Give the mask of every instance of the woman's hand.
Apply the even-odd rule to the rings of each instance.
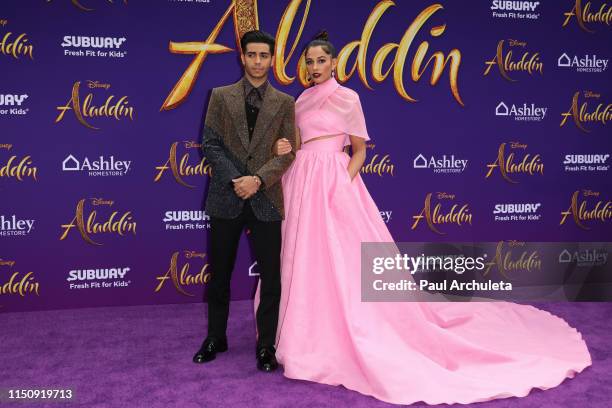
[[[354,175],[350,168],[347,168],[347,172],[351,181],[355,178],[356,174],[356,172]]]
[[[278,139],[274,145],[273,149],[273,153],[277,156],[283,155],[288,153],[292,151],[292,147],[289,141],[285,138],[280,138],[282,139]]]
[[[350,135],[351,146],[352,154],[348,166],[347,170],[350,177],[351,181],[358,175],[365,161],[366,155],[366,144],[364,139],[356,136]]]

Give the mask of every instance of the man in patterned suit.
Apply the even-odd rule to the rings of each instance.
[[[206,212],[211,218],[209,257],[212,273],[208,288],[208,335],[193,359],[197,364],[213,360],[217,353],[228,350],[226,332],[230,298],[230,281],[241,234],[245,227],[250,230],[249,236],[259,268],[261,284],[260,303],[256,314],[258,337],[256,350],[257,366],[261,371],[273,371],[278,367],[274,346],[278,319],[280,295],[280,268],[281,222],[284,217],[282,185],[280,179],[295,157],[293,153],[280,156],[273,155],[273,145],[279,138],[287,138],[295,148],[294,98],[275,89],[268,81],[268,72],[273,63],[275,40],[269,34],[256,30],[245,33],[241,39],[241,60],[245,71],[242,79],[234,84],[213,89],[206,115],[202,146],[205,155],[212,165],[212,172],[206,204]]]

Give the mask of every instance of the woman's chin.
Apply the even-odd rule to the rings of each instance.
[[[320,77],[316,78],[313,78],[313,82],[316,84],[319,84],[324,82],[330,78],[331,77]]]

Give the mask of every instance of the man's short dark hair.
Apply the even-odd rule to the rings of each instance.
[[[264,43],[269,45],[271,55],[274,55],[275,43],[275,39],[269,34],[265,32],[258,30],[252,30],[244,33],[240,41],[240,43],[243,54],[245,54],[246,50],[247,44],[252,43]]]

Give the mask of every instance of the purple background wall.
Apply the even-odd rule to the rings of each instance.
[[[207,55],[187,96],[172,109],[161,109],[168,95],[194,59],[194,55],[169,52],[169,43],[204,42],[232,3],[218,0],[203,1],[5,0],[0,7],[0,295],[0,311],[11,311],[113,305],[197,302],[202,300],[202,280],[211,271],[206,262],[206,220],[200,220],[208,175],[202,174],[180,176],[191,188],[179,183],[169,167],[154,181],[171,156],[171,146],[177,142],[176,159],[195,167],[202,159],[196,146],[189,148],[184,141],[197,143],[210,90],[240,79],[233,14],[228,18],[215,41],[232,51]],[[366,163],[379,164],[380,174],[367,167],[362,174],[396,241],[494,241],[510,239],[540,241],[610,241],[610,208],[602,212],[600,219],[579,221],[588,229],[581,228],[571,215],[560,224],[576,190],[578,206],[584,201],[588,210],[610,206],[610,73],[611,27],[595,14],[605,2],[593,0],[582,24],[574,14],[563,27],[567,12],[587,6],[573,1],[332,1],[257,1],[259,27],[275,35],[286,7],[299,4],[285,53],[286,58],[308,5],[306,21],[295,53],[287,63],[286,74],[295,77],[300,49],[320,28],[326,28],[338,49],[359,39],[372,10],[388,7],[374,27],[364,60],[362,79],[357,69],[344,84],[360,93],[372,140]],[[380,83],[373,80],[373,58],[385,44],[397,43],[421,12],[434,11],[417,32],[404,60],[395,63],[404,66],[402,82],[416,103],[401,98],[392,73]],[[113,94],[112,104],[125,96],[133,118],[84,118],[98,130],[87,128],[70,109],[58,123],[59,107],[68,105],[75,82],[80,82],[81,106],[89,93],[95,106],[100,106]],[[83,212],[85,221],[95,209],[97,222],[105,223],[116,210],[115,222],[126,213],[136,232],[87,234],[97,245],[87,242],[76,226],[60,239],[75,216],[79,200],[84,200]],[[509,174],[516,184],[504,179],[497,167],[487,179],[488,164],[495,163],[501,143],[506,143],[506,158],[514,151],[516,162],[538,155],[544,171],[533,174]],[[257,280],[246,240],[242,244],[232,286],[233,299],[251,298]],[[465,205],[466,223],[437,224],[438,234],[423,219],[412,228],[430,192],[432,209],[438,203],[444,215]],[[435,85],[429,82],[433,65],[425,62],[437,51],[448,57],[452,50],[461,57],[457,67],[457,89],[464,106],[451,93],[449,62]],[[130,161],[129,170],[121,175],[92,176],[86,171],[70,171],[76,162],[104,160]],[[510,71],[504,79],[497,64],[484,76],[501,40],[503,56],[517,63],[525,53],[538,59],[533,72]],[[468,160],[464,171],[447,173],[413,166],[418,156]],[[530,219],[495,220],[495,204],[541,204]],[[599,104],[602,120],[580,123],[588,132],[580,129],[572,117],[560,125],[578,91],[578,105],[593,113]],[[540,121],[495,114],[499,104],[547,108]],[[110,37],[120,42],[119,48],[101,49],[69,45],[65,37]],[[566,171],[565,155],[603,155],[603,162],[579,171]],[[70,280],[78,271],[113,268],[126,273],[121,277]],[[597,60],[602,69],[582,70],[564,66],[565,57]],[[428,41],[420,81],[411,76],[416,49]],[[270,76],[274,86],[297,97],[303,88],[297,80],[284,86]],[[190,211],[189,221],[163,221],[168,212]],[[519,7],[528,4],[534,11],[501,10],[496,7]],[[383,66],[386,72],[397,52],[393,48]],[[92,198],[112,201],[112,205],[94,205]],[[20,174],[16,165],[24,159],[28,167]],[[350,68],[358,55],[356,49],[347,60]],[[510,149],[511,142],[520,142],[526,148]],[[90,81],[105,84],[103,88],[89,88]]]

